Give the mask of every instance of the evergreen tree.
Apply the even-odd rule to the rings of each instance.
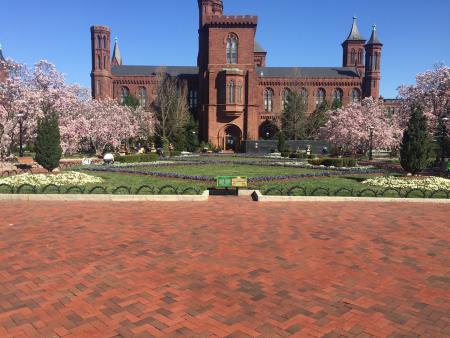
[[[429,160],[430,150],[431,150],[429,137],[427,129],[427,120],[424,115],[421,107],[414,107],[413,111],[406,130],[404,132],[400,152],[400,161],[402,166],[405,171],[414,175],[426,168]]]
[[[198,138],[199,134],[199,130],[198,123],[191,114],[188,124],[186,125],[185,134],[185,148],[190,152],[194,152],[199,145],[199,140]]]
[[[278,150],[280,153],[285,152],[289,150],[289,146],[287,145],[284,132],[279,132],[278,137],[278,144],[277,146]]]
[[[306,121],[305,132],[306,138],[311,139],[317,139],[320,134],[320,129],[325,126],[329,119],[329,113],[328,115],[329,107],[328,103],[325,99],[317,108],[313,113],[309,115]]]
[[[125,96],[123,100],[123,105],[128,107],[134,110],[136,110],[139,106],[139,99],[134,96],[130,94],[130,95]]]
[[[290,92],[288,96],[285,108],[281,115],[281,120],[282,128],[283,132],[288,139],[296,140],[304,138],[305,130],[305,120],[306,104],[304,96],[299,92]]]
[[[332,103],[331,108],[331,110],[334,110],[332,111],[342,108],[342,101],[337,98],[335,98]]]
[[[35,142],[36,153],[35,160],[43,167],[50,172],[54,169],[59,167],[59,162],[62,155],[62,149],[60,143],[60,134],[57,114],[53,112],[46,115],[38,120],[36,144]]]

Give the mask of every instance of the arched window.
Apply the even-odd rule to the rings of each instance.
[[[190,109],[196,109],[198,106],[198,91],[193,89],[189,91],[189,105]]]
[[[264,107],[266,112],[272,112],[273,110],[273,99],[274,93],[272,89],[268,88],[264,91]]]
[[[237,64],[238,60],[238,39],[236,35],[234,34],[230,34],[227,39],[226,46],[226,58],[227,64]]]
[[[300,92],[302,99],[303,104],[307,105],[308,103],[308,93],[307,89],[303,88],[302,88]]]
[[[227,102],[229,104],[234,104],[236,103],[235,92],[235,83],[232,79],[228,84]]]
[[[103,58],[103,69],[107,69],[107,58],[105,55]]]
[[[101,48],[101,37],[99,36],[97,36],[97,48]]]
[[[98,55],[97,58],[97,69],[100,69],[98,70],[102,69],[101,60],[101,56]]]
[[[358,89],[354,88],[351,92],[350,95],[352,102],[356,102],[360,101],[360,91]]]
[[[242,97],[242,84],[240,81],[237,86],[237,103],[241,104],[243,102]]]
[[[106,36],[104,36],[103,39],[103,48],[106,49],[107,49]]]
[[[281,100],[281,107],[283,111],[287,108],[288,102],[289,100],[290,90],[287,88],[283,90]]]
[[[339,88],[336,88],[333,92],[333,100],[338,100],[336,101],[342,102],[343,95],[343,91]]]
[[[139,87],[138,92],[138,98],[140,107],[144,108],[145,107],[147,106],[147,91],[145,87]]]
[[[121,90],[120,102],[122,105],[125,101],[125,98],[129,96],[130,94],[128,87],[122,87]]]
[[[351,64],[353,65],[355,62],[355,58],[356,54],[355,49],[352,49],[351,52]]]
[[[367,55],[367,63],[366,68],[370,70],[371,70],[373,66],[372,65],[373,61],[372,59],[372,55],[368,54],[370,55]]]
[[[358,63],[359,65],[363,64],[363,51],[360,49],[358,52]]]
[[[319,88],[316,94],[316,106],[320,106],[325,100],[326,96],[326,93],[324,89],[323,88]]]

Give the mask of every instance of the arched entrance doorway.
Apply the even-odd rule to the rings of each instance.
[[[218,136],[219,138],[219,143],[220,147],[224,150],[233,151],[238,151],[240,148],[242,140],[242,132],[240,128],[234,124],[230,124],[221,129]]]

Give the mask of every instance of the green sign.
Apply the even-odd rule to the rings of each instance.
[[[233,176],[221,176],[217,177],[217,187],[220,188],[239,188],[246,187],[248,186],[248,182],[247,177]]]

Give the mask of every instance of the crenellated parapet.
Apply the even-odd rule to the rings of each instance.
[[[244,15],[246,16],[229,16],[211,17],[207,18],[205,22],[205,26],[212,27],[256,27],[258,23],[258,16]]]

